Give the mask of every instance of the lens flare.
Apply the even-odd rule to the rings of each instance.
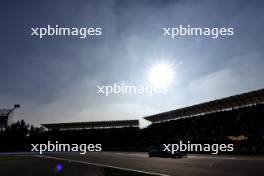
[[[152,85],[156,87],[165,88],[167,88],[173,80],[174,71],[173,70],[172,66],[168,64],[162,63],[155,65],[150,69],[149,74],[149,80]]]
[[[56,165],[56,170],[57,172],[61,172],[63,168],[63,165],[59,163]]]

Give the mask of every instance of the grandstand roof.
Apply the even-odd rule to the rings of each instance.
[[[145,117],[143,118],[154,123],[156,122],[160,122],[169,120],[173,120],[183,118],[189,117],[197,115],[203,114],[220,111],[230,109],[256,104],[263,103],[264,101],[264,89],[254,91],[250,92],[232,96],[212,101],[207,102],[178,109],[158,114]]]
[[[5,116],[5,117],[9,115],[10,115],[10,109],[0,109],[0,116],[3,116],[1,117]]]
[[[114,121],[101,121],[85,122],[81,122],[63,123],[43,124],[41,125],[49,129],[61,129],[65,130],[70,129],[83,129],[102,128],[112,128],[131,127],[139,127],[139,121],[137,120],[118,120]]]

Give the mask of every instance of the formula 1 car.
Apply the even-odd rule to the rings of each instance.
[[[158,149],[152,148],[154,149],[151,149],[148,151],[149,157],[154,157],[169,158],[175,158],[173,159],[180,158],[178,159],[185,157],[187,157],[186,153],[178,152],[174,152],[172,155],[172,153],[168,151],[163,151],[162,149]]]

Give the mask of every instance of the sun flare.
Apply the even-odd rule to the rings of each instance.
[[[174,71],[173,70],[172,66],[169,64],[162,63],[152,66],[149,72],[149,80],[152,85],[156,87],[165,88],[166,88],[170,85],[173,80]]]

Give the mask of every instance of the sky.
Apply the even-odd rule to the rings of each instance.
[[[15,120],[24,119],[29,123],[38,126],[42,123],[51,123],[132,119],[139,119],[142,123],[142,117],[216,99],[263,88],[264,84],[264,37],[263,33],[264,23],[264,1],[246,1],[176,0],[163,1],[159,0],[137,0],[133,1],[125,0],[86,0],[72,1],[68,0],[50,1],[23,1],[3,0],[0,5],[0,108],[12,107],[16,102],[22,105],[15,113]],[[148,84],[147,72],[151,67],[162,62],[170,63],[174,68],[173,84],[169,85],[167,94],[156,94],[151,96],[119,94],[108,96],[97,94],[97,85],[111,85],[115,83],[123,83],[139,85]],[[47,37],[40,39],[31,35],[31,27],[44,27],[48,25],[57,25],[69,27],[101,27],[103,32],[101,36],[83,39],[67,36]],[[162,27],[176,27],[180,25],[190,25],[196,27],[234,27],[234,35],[221,37],[214,39],[204,36],[179,36],[175,38],[164,37]]]

